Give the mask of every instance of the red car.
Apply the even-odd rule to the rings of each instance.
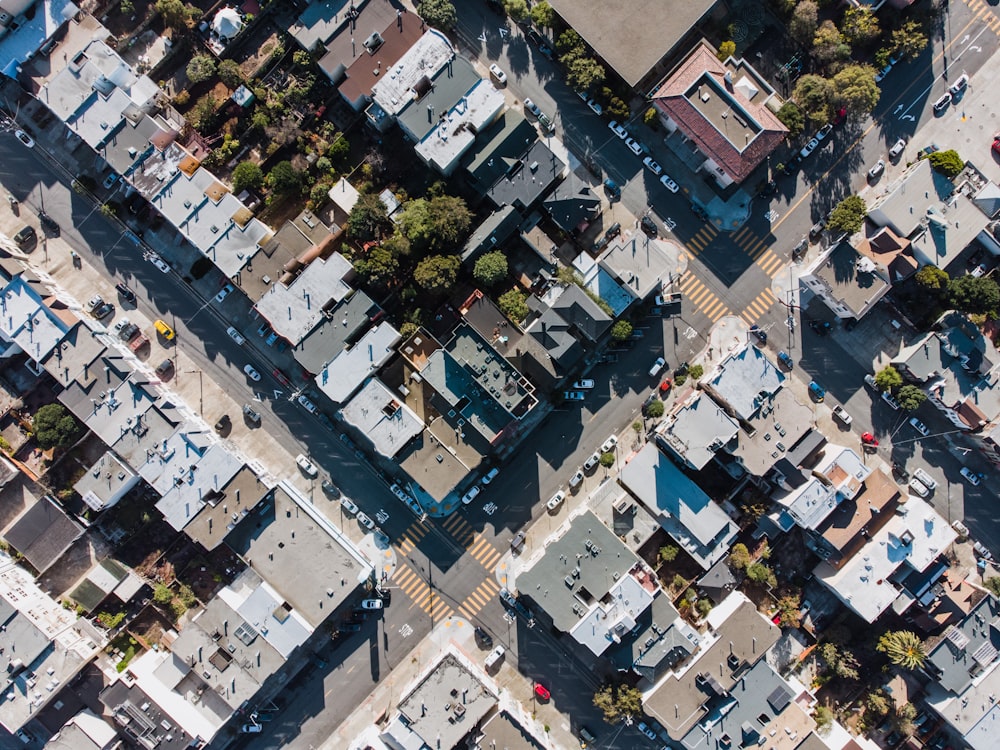
[[[534,692],[538,699],[542,701],[548,701],[550,698],[550,691],[541,684],[537,682],[534,686]]]
[[[877,439],[869,432],[864,432],[861,437],[862,441],[864,445],[874,447],[878,447],[879,443]]]
[[[672,380],[669,378],[665,378],[662,382],[659,387],[660,393],[665,395],[671,390],[672,384]]]
[[[992,145],[992,149],[996,154],[1000,155],[1000,135],[996,135]]]

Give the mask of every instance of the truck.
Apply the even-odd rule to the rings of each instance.
[[[839,421],[845,426],[850,426],[853,420],[851,415],[840,405],[833,406],[833,417]]]

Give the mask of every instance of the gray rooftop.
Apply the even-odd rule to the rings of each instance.
[[[4,537],[11,546],[25,557],[28,562],[39,574],[43,573],[57,561],[62,555],[84,532],[83,527],[68,515],[50,498],[46,496],[22,512],[12,525],[4,531]]]
[[[729,451],[740,459],[746,470],[757,476],[764,476],[809,430],[814,417],[813,410],[807,405],[799,402],[790,388],[781,388],[773,397],[762,399],[761,408],[748,422],[754,433],[742,429],[738,434],[737,441],[726,446]]]
[[[740,350],[726,357],[703,381],[703,386],[708,386],[710,390],[731,407],[738,417],[748,421],[755,417],[759,411],[782,386],[786,377],[763,351],[754,346],[747,344]]]
[[[539,140],[532,143],[526,152],[516,161],[509,164],[507,169],[487,191],[486,195],[496,206],[509,205],[525,210],[537,202],[563,175],[567,166],[543,141]]]
[[[429,91],[420,98],[411,102],[398,116],[399,124],[418,144],[433,130],[447,113],[474,88],[483,81],[470,62],[463,57],[454,57],[450,64],[443,66],[437,75],[433,77]]]
[[[62,387],[67,387],[76,380],[86,384],[96,378],[97,372],[94,362],[106,349],[105,345],[95,332],[81,322],[71,328],[43,362],[43,367]]]
[[[425,88],[434,77],[457,56],[451,43],[443,33],[429,27],[426,32],[401,56],[373,87],[372,92],[374,100],[371,111],[378,114],[371,115],[379,120],[386,115],[394,116],[403,111],[415,98],[414,91],[416,87]],[[416,126],[420,122],[415,110],[412,114]],[[463,68],[463,78],[468,78],[468,72]]]
[[[226,446],[220,443],[211,444],[200,456],[196,450],[189,450],[190,443],[186,443],[168,456],[158,482],[154,485],[163,496],[156,506],[167,522],[177,530],[181,530],[202,510],[209,498],[220,491],[237,473],[244,465],[242,458],[230,452]]]
[[[529,730],[523,726],[506,710],[500,710],[486,721],[479,729],[479,748],[502,748],[506,750],[544,750],[548,746],[533,736]]]
[[[401,699],[397,707],[410,730],[423,739],[425,745],[447,750],[455,748],[465,736],[475,729],[481,720],[492,711],[497,704],[497,697],[461,662],[452,653],[446,653],[430,673],[426,675],[412,691]]]
[[[0,292],[0,333],[6,340],[17,343],[27,356],[36,362],[43,362],[58,344],[71,327],[48,307],[29,278],[21,274],[11,279]]]
[[[583,346],[574,334],[573,326],[568,322],[554,309],[550,307],[542,310],[540,315],[525,329],[525,337],[531,339],[543,351],[564,371],[573,367],[584,354]],[[529,299],[529,308],[534,300]]]
[[[249,515],[254,507],[262,500],[269,490],[253,469],[244,465],[220,490],[209,495],[205,506],[185,528],[185,533],[209,551],[220,545],[232,529]]]
[[[560,538],[549,543],[541,556],[534,560],[532,566],[518,574],[516,584],[519,593],[530,598],[548,614],[557,630],[571,632],[591,607],[605,598],[615,583],[640,561],[598,517],[588,510],[572,520]]]
[[[987,669],[996,661],[1000,650],[1000,601],[988,594],[961,622],[946,629],[939,642],[927,656],[927,671],[936,676],[939,684],[946,690],[959,696]]]
[[[317,386],[332,402],[339,404],[346,403],[363,383],[395,355],[397,345],[401,338],[399,332],[389,323],[383,320],[369,330],[349,349],[342,351],[326,364],[314,379]]]
[[[800,277],[800,282],[815,291],[822,290],[824,301],[839,318],[854,317],[860,319],[886,294],[891,286],[887,269],[859,252],[846,242],[841,242],[818,259],[809,274]]]
[[[566,179],[556,185],[543,202],[544,208],[560,228],[567,232],[573,232],[584,223],[593,220],[601,210],[601,200],[588,183],[584,181],[574,172],[570,172]]]
[[[623,640],[610,656],[619,670],[631,670],[652,684],[680,662],[693,654],[702,642],[700,634],[681,619],[667,596],[661,592],[654,598],[650,607],[638,618],[634,634]]]
[[[663,280],[668,278],[676,266],[667,247],[673,245],[673,252],[678,253],[681,249],[668,239],[652,239],[641,232],[626,231],[611,243],[599,260],[601,268],[621,287],[621,293],[626,293],[631,301],[644,299],[659,288]],[[601,288],[599,293],[614,309],[618,309],[620,305]]]
[[[343,280],[352,270],[350,262],[338,253],[333,253],[328,259],[316,258],[287,285],[279,281],[273,284],[269,291],[256,302],[255,309],[271,326],[281,336],[295,346],[324,319],[323,310],[333,303],[339,303],[349,295],[352,288]]]
[[[461,256],[463,263],[467,263],[487,251],[493,250],[501,246],[512,236],[516,233],[517,229],[523,220],[523,216],[512,206],[503,206],[492,213],[475,229],[464,246]]]
[[[93,464],[87,470],[74,485],[74,488],[88,506],[96,511],[100,511],[118,501],[124,493],[137,483],[138,479],[137,475],[129,465],[112,451],[107,451]]]
[[[381,310],[366,293],[360,290],[355,292],[331,310],[329,316],[321,322],[294,347],[293,351],[296,361],[310,374],[317,373],[350,343],[369,327],[373,317]]]
[[[552,303],[551,308],[570,326],[570,330],[579,338],[594,343],[600,340],[611,325],[613,321],[582,288],[575,284],[565,286]]]
[[[369,0],[320,0],[307,5],[305,9],[288,29],[293,38],[306,50],[312,52],[332,38],[341,27],[347,24],[349,20],[348,10],[360,6],[362,14]]]
[[[13,666],[17,661],[29,668],[50,649],[51,643],[49,637],[23,614],[18,611],[5,598],[0,598],[0,646],[3,650],[0,654],[0,664],[2,668],[4,692],[13,684],[13,673],[17,670]]]
[[[534,125],[526,120],[518,110],[508,109],[501,114],[494,123],[480,133],[477,139],[477,147],[469,152],[463,160],[464,167],[477,190],[484,194],[507,174],[516,170],[521,170],[531,161],[525,162],[526,155],[534,143],[538,141],[538,133]]]
[[[717,450],[730,442],[739,433],[739,424],[727,415],[719,405],[701,391],[692,390],[674,408],[664,421],[656,430],[658,444],[675,455],[695,470],[703,469],[713,458]]]
[[[162,708],[135,684],[117,680],[106,687],[100,694],[101,701],[108,708],[114,722],[123,734],[144,747],[154,750],[183,750],[191,745],[194,739],[180,727],[175,725],[175,719]]]
[[[344,420],[353,426],[370,441],[378,453],[390,459],[397,455],[406,445],[423,432],[423,422],[405,403],[403,396],[392,391],[378,378],[370,378],[340,411]]]
[[[164,129],[152,118],[144,114],[135,117],[136,109],[128,110],[113,134],[102,142],[96,150],[117,174],[124,175],[139,161],[149,155],[152,150],[151,143],[155,137],[163,133]]]

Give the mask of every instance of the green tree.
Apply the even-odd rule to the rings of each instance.
[[[218,73],[220,78],[225,85],[232,89],[236,88],[243,83],[244,77],[241,68],[235,60],[227,59],[220,62],[218,66]]]
[[[400,335],[405,339],[407,339],[419,330],[419,326],[415,323],[410,321],[406,321],[399,327]]]
[[[985,276],[977,277],[967,274],[949,280],[947,293],[950,304],[957,310],[964,313],[979,314],[994,314],[1000,306],[1000,288],[992,278]]]
[[[526,297],[519,289],[512,289],[499,297],[497,301],[500,311],[508,318],[516,323],[519,323],[526,319],[530,311],[526,303]]]
[[[181,0],[157,0],[155,7],[163,19],[165,25],[175,30],[182,31],[186,29],[188,23],[192,17],[193,10],[190,6],[186,6]]]
[[[881,90],[875,80],[876,71],[871,66],[865,65],[851,64],[846,66],[834,75],[831,81],[832,89],[832,101],[838,106],[846,108],[851,114],[866,114],[871,112],[877,104],[881,94]]]
[[[398,258],[410,255],[411,248],[409,240],[404,236],[397,232],[383,241],[382,246]]]
[[[402,209],[398,223],[400,230],[409,240],[414,247],[422,250],[441,251],[453,250],[468,231],[471,224],[472,215],[462,198],[446,195],[438,195],[429,199],[421,198],[408,201]]]
[[[606,74],[603,66],[594,59],[588,56],[578,56],[567,65],[567,80],[570,86],[577,90],[588,92],[604,84]]]
[[[736,45],[734,41],[730,40],[726,40],[720,44],[716,54],[717,58],[721,61],[724,62],[730,57],[734,55],[736,51]]]
[[[491,287],[506,278],[508,273],[508,264],[507,259],[503,252],[496,250],[483,255],[474,263],[473,276],[476,281],[485,286]]]
[[[214,76],[216,72],[216,62],[214,58],[207,54],[199,54],[192,57],[186,68],[186,75],[191,83],[196,84],[207,80]]]
[[[373,247],[366,255],[355,260],[354,267],[358,274],[374,284],[383,285],[395,276],[399,267],[399,262],[392,252],[383,246]]]
[[[819,64],[825,66],[837,62],[847,60],[850,56],[850,46],[846,44],[840,32],[831,20],[825,20],[817,29],[813,38],[812,55]]]
[[[530,17],[530,12],[526,0],[502,0],[503,6],[505,11],[510,18],[516,22],[520,23]]]
[[[357,240],[365,242],[377,239],[390,225],[387,209],[377,194],[370,193],[362,193],[348,215],[347,224],[348,235]]]
[[[679,547],[672,545],[667,545],[659,549],[659,558],[662,563],[669,563],[674,561],[679,553]]]
[[[266,179],[267,183],[271,189],[280,194],[289,194],[297,192],[301,190],[303,181],[303,174],[293,166],[290,161],[286,160],[277,163],[269,172]]]
[[[805,117],[802,111],[796,103],[790,100],[786,100],[776,114],[779,120],[788,128],[789,136],[793,138],[799,135],[803,132],[805,125]]]
[[[120,10],[123,15],[130,15],[134,13],[135,9],[134,4],[132,0],[121,0],[120,5]]]
[[[416,267],[413,274],[413,278],[416,283],[432,294],[444,294],[453,288],[461,262],[460,256],[454,255],[432,255],[423,259]]]
[[[952,149],[932,153],[928,156],[928,160],[932,168],[950,179],[954,178],[960,174],[964,168],[964,163],[958,152]]]
[[[862,6],[863,7],[848,7],[841,22],[841,32],[846,40],[852,44],[866,45],[876,40],[881,34],[878,19],[870,8]]]
[[[867,715],[866,724],[873,725],[879,720],[888,715],[891,707],[889,699],[880,691],[873,691],[866,696],[863,701],[864,708]]]
[[[60,403],[50,403],[39,408],[36,412],[33,419],[33,432],[39,447],[45,450],[55,447],[64,448],[73,444],[80,433],[80,425],[72,414]]]
[[[448,0],[422,0],[417,7],[417,12],[426,23],[441,30],[448,31],[452,30],[457,24],[457,14],[453,3]]]
[[[824,641],[818,648],[817,653],[825,664],[828,672],[834,676],[846,679],[857,679],[859,675],[858,669],[859,664],[853,653],[846,649],[841,648],[831,641]]]
[[[704,373],[704,369],[703,365],[699,364],[695,364],[688,368],[688,377],[694,380],[698,380],[702,377]]]
[[[880,391],[887,392],[892,391],[901,386],[903,382],[902,377],[898,371],[891,365],[887,365],[875,374],[875,382],[876,386]]]
[[[538,27],[543,28],[551,28],[555,20],[555,13],[551,7],[547,0],[541,0],[532,7],[530,12],[532,23]]]
[[[983,584],[986,589],[992,593],[994,597],[1000,599],[1000,577],[993,576],[984,580]]]
[[[831,82],[821,76],[813,74],[807,74],[801,76],[796,83],[792,96],[807,117],[816,122],[825,122],[829,120],[829,109],[833,88]]]
[[[747,577],[754,582],[771,587],[775,586],[777,582],[774,574],[770,567],[760,562],[754,562],[749,565],[746,570]]]
[[[812,0],[801,0],[796,6],[788,27],[789,34],[801,45],[809,44],[813,39],[818,26],[818,4]]]
[[[827,730],[831,727],[834,720],[834,715],[831,709],[821,704],[817,706],[812,715],[817,727],[817,732],[821,734],[825,734]]]
[[[851,195],[840,201],[829,216],[828,225],[831,229],[837,229],[852,234],[856,232],[862,227],[867,211],[867,207],[863,199],[857,195]]]
[[[901,386],[895,396],[896,400],[905,411],[914,411],[927,400],[926,394],[917,386],[908,384]]]
[[[799,594],[788,594],[779,598],[777,604],[779,615],[779,621],[782,626],[789,627],[799,627],[801,606]]]
[[[884,653],[893,664],[910,670],[917,669],[923,666],[926,656],[923,644],[917,635],[910,631],[900,630],[902,631],[888,631],[879,638],[876,648],[879,652]]]
[[[628,119],[631,115],[629,105],[620,98],[614,95],[608,102],[606,109],[607,114],[623,120]]]
[[[576,31],[569,29],[558,36],[556,40],[556,50],[561,55],[573,52],[578,55],[585,54],[586,48],[584,41]]]
[[[308,68],[313,62],[312,56],[304,50],[296,50],[292,55],[293,64],[301,68]]]
[[[161,584],[157,584],[154,588],[154,601],[159,604],[168,604],[173,598],[173,592],[168,586]]]
[[[601,687],[594,695],[593,702],[595,706],[601,710],[605,721],[611,725],[626,717],[632,717],[640,715],[642,711],[642,693],[635,688],[625,685],[608,683]]]
[[[232,181],[233,189],[237,194],[245,190],[258,190],[264,185],[264,178],[263,171],[257,163],[250,161],[244,161],[237,165],[233,171],[232,176]]]
[[[652,419],[658,419],[663,416],[665,409],[664,403],[661,400],[657,399],[648,404],[646,408],[646,415]]]
[[[751,563],[751,558],[747,546],[743,543],[736,543],[731,548],[728,560],[729,566],[735,570],[745,570]]]
[[[612,340],[620,342],[627,339],[633,334],[633,326],[628,320],[619,320],[612,326],[611,333]]]
[[[601,454],[599,461],[600,465],[605,468],[609,468],[614,465],[615,461],[615,454],[612,452],[605,452]]]
[[[928,39],[921,26],[917,21],[909,20],[904,22],[892,33],[889,45],[892,50],[914,60],[927,47]]]
[[[915,281],[925,290],[937,293],[944,293],[947,289],[950,278],[947,272],[933,265],[924,265],[915,275]]]
[[[212,93],[207,93],[199,99],[187,114],[187,119],[194,128],[200,131],[208,131],[212,129],[215,120],[218,107],[218,101]]]

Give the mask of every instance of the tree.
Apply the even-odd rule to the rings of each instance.
[[[157,584],[154,588],[154,602],[161,604],[168,604],[173,598],[173,592],[169,587],[163,584]]]
[[[931,153],[928,157],[931,167],[946,177],[952,179],[962,172],[965,165],[959,154],[953,149]]]
[[[559,36],[556,40],[556,50],[562,55],[572,52],[579,54],[584,54],[586,50],[585,43],[578,33],[572,29],[568,29]]]
[[[1000,598],[1000,577],[992,576],[992,577],[985,579],[983,583],[984,587],[992,593],[994,597]]]
[[[539,0],[531,9],[530,13],[533,24],[541,28],[551,28],[555,20],[555,13],[551,7],[547,0]]]
[[[875,382],[876,386],[880,391],[887,392],[891,391],[901,386],[903,382],[902,377],[898,371],[891,365],[888,365],[875,374]]]
[[[416,283],[432,294],[442,294],[451,290],[454,285],[461,262],[460,256],[455,255],[433,255],[425,258],[418,264],[413,273],[413,278]]]
[[[462,198],[446,195],[438,195],[430,199],[420,198],[408,201],[402,209],[398,223],[400,230],[416,249],[435,251],[453,250],[468,230],[471,224],[472,215]]]
[[[198,130],[210,130],[214,122],[218,106],[218,102],[212,93],[207,93],[198,100],[198,101],[187,114],[187,119],[192,126]]]
[[[990,314],[996,312],[1000,303],[1000,288],[992,278],[984,276],[978,277],[968,274],[952,279],[948,283],[947,293],[951,305],[960,312],[976,314]]]
[[[614,465],[615,461],[615,454],[612,452],[606,452],[601,454],[599,461],[600,465],[605,468],[609,468]]]
[[[863,703],[866,712],[871,718],[865,723],[873,724],[888,714],[890,709],[890,703],[886,696],[880,691],[873,691],[865,697]]]
[[[256,190],[263,186],[264,182],[264,178],[263,171],[257,163],[250,161],[244,161],[237,165],[233,171],[232,176],[232,183],[234,192],[239,193],[245,190]]]
[[[449,31],[457,25],[457,14],[453,3],[448,0],[422,0],[417,7],[417,12],[426,23],[444,31]]]
[[[635,688],[627,685],[609,683],[604,685],[594,694],[593,704],[602,711],[606,723],[612,724],[625,717],[632,717],[640,715],[642,711],[642,693]]]
[[[510,290],[499,297],[497,301],[500,311],[508,318],[516,323],[519,323],[527,318],[530,311],[526,303],[526,296],[519,290],[515,288]]]
[[[134,4],[132,0],[121,0],[120,5],[120,10],[123,15],[130,15],[134,13],[135,9]]]
[[[54,447],[64,448],[74,444],[80,432],[80,426],[76,419],[61,403],[51,403],[41,407],[36,411],[33,421],[33,429],[35,438],[40,448],[47,450]]]
[[[770,567],[760,562],[755,562],[747,566],[746,572],[749,579],[757,583],[771,587],[775,586],[777,582],[774,574]]]
[[[818,23],[818,4],[812,0],[802,0],[796,6],[788,26],[789,34],[800,44],[805,45],[811,42],[817,29]]]
[[[574,90],[591,91],[603,84],[606,76],[604,67],[594,59],[588,56],[579,56],[569,62],[567,69],[567,81]]]
[[[199,54],[192,57],[186,68],[186,73],[189,80],[193,85],[207,80],[214,76],[216,72],[216,62],[214,58],[206,54]]]
[[[293,167],[290,161],[286,160],[277,163],[270,171],[267,176],[266,180],[271,189],[280,194],[288,194],[300,191],[302,187],[302,182],[303,176],[301,172]]]
[[[943,294],[947,289],[950,278],[947,272],[933,265],[924,265],[915,275],[915,280],[919,286],[925,290]]]
[[[373,247],[365,256],[355,260],[354,267],[357,272],[373,284],[384,284],[395,276],[399,267],[399,262],[392,252],[383,246]]]
[[[502,0],[503,7],[508,16],[516,22],[520,23],[530,16],[530,12],[526,0]]]
[[[846,679],[857,679],[859,675],[858,670],[859,664],[853,653],[847,649],[839,648],[834,642],[827,641],[819,645],[817,653],[826,665],[830,673],[834,676]]]
[[[703,365],[699,364],[695,364],[688,368],[688,377],[694,380],[698,380],[702,377],[704,373],[704,369]]]
[[[851,195],[840,201],[830,214],[828,222],[828,226],[833,229],[837,229],[852,234],[862,227],[867,211],[867,207],[863,199],[857,195]]]
[[[349,213],[347,221],[347,229],[349,236],[363,242],[370,241],[380,237],[382,233],[390,224],[386,207],[377,194],[370,193],[363,193]]]
[[[409,240],[404,236],[397,232],[383,241],[382,246],[398,258],[410,255],[411,248]]]
[[[633,327],[629,321],[625,320],[618,320],[612,327],[611,332],[611,336],[613,340],[618,342],[626,340],[632,335]]]
[[[192,8],[185,6],[182,0],[157,0],[155,8],[160,14],[166,26],[179,31],[185,30],[189,21],[192,17]]]
[[[788,128],[790,137],[796,137],[803,132],[805,125],[805,118],[801,109],[792,100],[786,100],[776,114],[779,120]]]
[[[894,51],[912,59],[916,58],[926,47],[928,43],[928,38],[918,22],[909,19],[891,33],[890,48]]]
[[[735,570],[745,570],[751,563],[751,558],[747,546],[743,543],[736,543],[731,548],[728,561],[729,566]]]
[[[917,386],[908,384],[901,386],[895,396],[897,401],[902,408],[907,411],[914,411],[927,400],[926,394]]]
[[[905,736],[911,735],[914,730],[914,721],[918,713],[916,708],[912,703],[908,702],[897,708],[892,717],[892,723],[895,729]]]
[[[679,553],[679,548],[673,545],[667,545],[659,549],[659,558],[662,563],[668,563],[674,561]]]
[[[884,653],[893,664],[911,670],[921,668],[925,660],[926,654],[922,642],[916,634],[910,631],[900,630],[902,631],[888,631],[879,638],[876,648],[879,652]]]
[[[777,603],[779,614],[779,621],[782,626],[789,627],[799,627],[801,606],[799,594],[789,594],[780,598]]]
[[[800,77],[796,83],[792,96],[804,113],[812,120],[819,122],[826,122],[829,118],[829,106],[833,90],[831,82],[821,76],[813,74],[807,74]]]
[[[877,104],[881,94],[881,90],[875,80],[876,71],[871,66],[854,64],[846,66],[834,75],[831,81],[832,89],[832,101],[838,106],[846,109],[853,114],[866,114],[871,112]]]
[[[225,85],[232,89],[236,88],[243,83],[244,77],[241,68],[235,60],[227,59],[220,62],[218,66],[218,73],[220,78]]]
[[[812,55],[818,63],[825,66],[835,62],[846,60],[850,57],[850,46],[846,44],[840,32],[831,20],[825,20],[817,29],[813,38]]]
[[[646,415],[652,419],[658,419],[663,416],[665,409],[664,403],[661,400],[657,399],[649,403],[649,404],[646,408]]]
[[[863,7],[849,7],[845,12],[841,24],[841,32],[848,43],[865,45],[875,41],[881,33],[878,19],[870,8],[862,6]]]
[[[734,41],[730,40],[726,40],[721,43],[717,51],[716,56],[720,61],[724,62],[736,52],[736,45]]]
[[[503,252],[497,250],[485,254],[478,258],[474,266],[473,275],[476,281],[490,288],[508,276],[508,261]]]
[[[818,705],[813,713],[813,717],[816,724],[817,732],[822,735],[831,727],[834,719],[833,711],[825,705]]]

